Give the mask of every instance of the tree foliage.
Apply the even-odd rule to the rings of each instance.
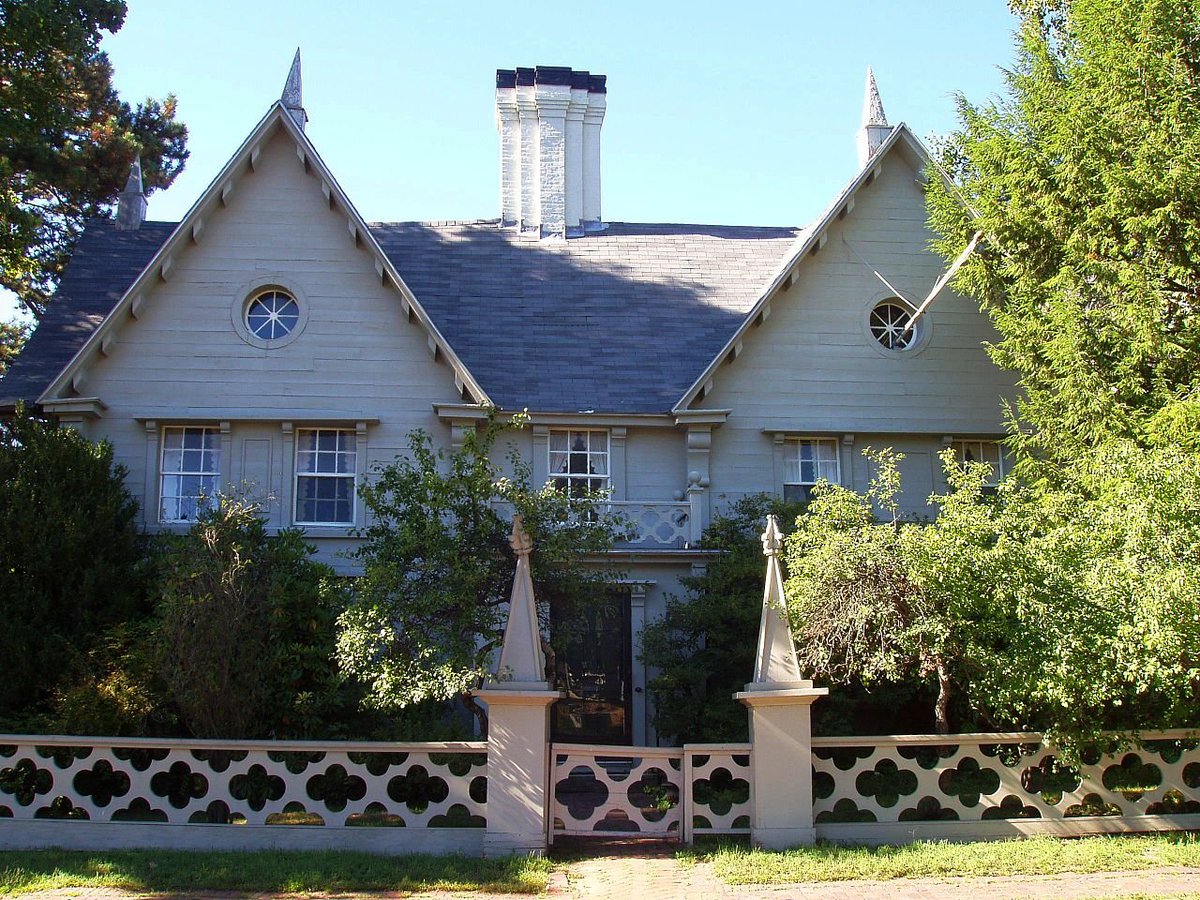
[[[943,458],[951,489],[935,498],[940,514],[927,525],[898,521],[892,499],[898,486],[893,454],[877,455],[879,475],[865,494],[832,485],[819,495],[788,541],[788,597],[802,666],[819,677],[870,682],[913,676],[936,678],[938,730],[951,728],[951,695],[988,726],[1045,731],[1067,750],[1105,731],[1133,732],[1145,728],[1194,727],[1200,719],[1200,460],[1178,449],[1145,450],[1128,440],[1080,460],[1069,483],[1057,488],[1009,479],[993,498],[981,494],[985,466],[959,467],[949,452]]]
[[[112,67],[99,46],[103,32],[116,33],[124,22],[125,0],[0,0],[0,257],[3,286],[14,292],[26,307],[38,316],[51,293],[86,218],[106,212],[125,183],[134,157],[141,157],[146,191],[169,186],[187,159],[185,126],[175,120],[175,98],[147,99],[133,107],[120,99],[112,84]]]
[[[947,258],[955,257],[974,230],[984,233],[982,248],[962,270],[956,284],[985,305],[1002,337],[993,350],[998,363],[1019,373],[1023,394],[1015,412],[1030,434],[1016,434],[1013,442],[1049,461],[1065,460],[1112,437],[1146,443],[1158,416],[1179,402],[1195,402],[1200,356],[1200,18],[1193,0],[1019,0],[1012,7],[1022,18],[1016,66],[1007,75],[1007,96],[976,105],[959,98],[961,129],[944,143],[941,156],[953,182],[945,187],[935,178],[930,196],[932,220]]]
[[[145,594],[143,552],[136,525],[137,504],[124,486],[125,469],[114,463],[111,445],[90,443],[79,434],[20,413],[0,425],[0,619],[0,660],[4,660],[0,689],[0,720],[35,714],[48,708],[53,689],[95,645],[105,630],[141,611]]]
[[[601,509],[598,496],[568,497],[550,485],[532,487],[529,468],[514,452],[508,457],[512,475],[505,477],[492,457],[497,440],[510,424],[493,418],[465,437],[462,447],[450,453],[434,449],[428,435],[419,431],[411,436],[408,454],[376,472],[360,489],[372,521],[353,555],[364,569],[354,588],[352,603],[339,620],[338,657],[343,669],[368,685],[368,703],[379,709],[400,709],[431,700],[461,699],[483,718],[467,694],[486,675],[502,639],[516,560],[508,542],[512,523],[497,507],[521,513],[534,545],[530,566],[544,624],[551,601],[567,603],[601,593],[612,572],[584,565],[584,554],[607,551],[622,532],[622,524]]]
[[[338,705],[339,685],[333,660],[334,623],[343,601],[332,569],[311,559],[314,549],[297,529],[286,529],[269,536],[257,505],[237,497],[222,496],[216,509],[205,512],[186,534],[169,540],[161,562],[156,625],[152,632],[158,672],[190,732],[203,738],[330,737],[329,707]]]
[[[734,502],[724,514],[715,516],[701,540],[700,549],[716,553],[708,560],[703,573],[681,579],[687,594],[668,597],[663,617],[646,625],[642,633],[641,657],[648,667],[658,672],[646,686],[653,700],[653,724],[660,736],[673,738],[677,743],[746,740],[747,717],[745,708],[732,697],[751,678],[762,603],[765,565],[760,536],[766,516],[774,513],[789,530],[801,507],[766,495],[753,495]]]
[[[989,605],[985,584],[989,573],[979,557],[991,536],[983,526],[989,508],[980,501],[985,465],[961,470],[954,464],[952,450],[945,458],[954,489],[940,500],[941,514],[930,525],[901,521],[898,507],[900,454],[885,450],[866,452],[877,469],[865,494],[839,485],[824,485],[786,542],[789,577],[786,586],[800,662],[806,671],[841,682],[895,683],[912,677],[936,680],[935,724],[941,734],[950,731],[950,700],[956,685],[964,684],[992,625],[995,609]]]
[[[30,329],[28,325],[18,320],[6,322],[0,322],[0,378],[4,375],[8,367],[15,358],[22,348],[28,336]]]

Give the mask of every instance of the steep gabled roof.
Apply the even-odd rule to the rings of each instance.
[[[605,232],[564,241],[528,241],[492,222],[436,224],[387,224],[372,226],[377,239],[405,279],[498,406],[549,412],[665,413],[741,321],[799,232],[791,228],[609,223]]]
[[[111,219],[95,219],[88,222],[46,313],[22,351],[12,363],[0,384],[0,409],[11,407],[19,400],[31,405],[78,352],[175,229],[178,223],[146,222],[136,231],[118,230]]]
[[[169,280],[176,254],[186,252],[189,242],[201,240],[208,221],[219,216],[226,196],[236,188],[237,179],[255,168],[265,142],[279,130],[295,141],[297,155],[308,173],[318,178],[331,209],[346,216],[351,236],[375,257],[375,269],[382,282],[394,288],[411,319],[425,330],[432,345],[453,370],[456,387],[464,397],[480,402],[491,401],[405,284],[313,146],[280,101],[275,103],[177,226],[166,236],[100,323],[92,328],[69,361],[58,360],[59,369],[37,398],[39,403],[68,394],[93,352],[102,352],[106,336],[125,325],[130,315],[135,317],[158,280]],[[68,344],[59,336],[40,341],[52,352],[64,350]],[[147,248],[135,239],[129,242],[113,241],[113,246],[129,246],[134,253]],[[78,318],[62,324],[68,331],[88,327]],[[72,275],[90,281],[94,276],[85,260],[84,271]],[[11,394],[6,377],[0,392],[5,397]],[[55,364],[44,360],[33,367]],[[146,244],[153,240],[148,232]],[[75,268],[74,258],[69,268]]]
[[[932,162],[927,150],[904,123],[899,123],[859,172],[834,199],[818,219],[801,234],[742,321],[687,389],[673,404],[672,412],[680,413],[709,393],[717,370],[725,360],[734,360],[739,355],[743,338],[752,327],[765,321],[770,311],[770,305],[781,289],[794,283],[798,269],[807,257],[818,252],[827,240],[827,231],[836,220],[851,213],[857,192],[875,180],[884,159],[891,151],[901,145],[913,154],[921,171]]]
[[[569,412],[585,409],[618,413],[664,413],[741,322],[799,233],[795,228],[610,224],[605,232],[568,241],[530,241],[491,222],[373,224],[367,229],[417,300],[492,401],[503,408]],[[119,231],[110,220],[95,220],[88,225],[49,314],[0,387],[0,397],[34,401],[78,351],[131,286],[177,228],[171,223],[147,223],[138,231]]]

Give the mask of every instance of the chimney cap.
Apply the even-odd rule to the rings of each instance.
[[[606,75],[590,75],[588,88],[590,93],[606,94]]]
[[[516,82],[517,86],[534,86],[536,69],[528,67],[519,67],[515,69],[516,75]]]
[[[511,88],[515,88],[517,83],[517,75],[515,70],[496,69],[496,86],[498,89]]]
[[[571,85],[572,89],[577,89],[588,90],[591,80],[591,74],[587,71],[572,71],[571,76]]]
[[[535,70],[535,83],[543,85],[570,86],[572,82],[573,70],[568,67],[537,66]]]

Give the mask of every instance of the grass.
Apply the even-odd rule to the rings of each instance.
[[[109,887],[142,892],[246,891],[279,893],[443,890],[539,893],[544,892],[552,865],[541,859],[521,857],[482,859],[453,855],[388,857],[356,852],[216,852],[138,851],[91,852],[51,850],[0,852],[0,896],[61,888]]]
[[[866,847],[825,844],[810,848],[779,852],[756,850],[728,843],[681,854],[681,862],[710,862],[716,876],[731,884],[764,884],[933,877],[1030,875],[1105,872],[1176,866],[1200,866],[1200,837],[1192,832],[1166,835],[1097,837],[1063,840],[1043,836],[1019,840],[969,843],[921,842],[903,846]]]

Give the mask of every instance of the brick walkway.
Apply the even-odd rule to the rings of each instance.
[[[567,848],[568,861],[552,876],[549,893],[554,900],[772,900],[938,900],[1076,900],[1080,898],[1117,898],[1135,895],[1185,895],[1200,898],[1200,868],[1176,868],[1112,873],[986,878],[916,879],[791,884],[779,886],[729,886],[715,878],[707,864],[681,865],[674,860],[674,846],[639,842],[617,842],[604,846],[604,856],[581,857],[581,848]],[[153,897],[157,900],[278,900],[286,896],[303,896],[309,900],[361,898],[372,900],[528,900],[528,895],[433,892],[408,893],[386,892],[356,895],[296,895],[223,893],[155,895],[125,892],[117,890],[75,888],[21,895],[28,900],[128,900]]]

